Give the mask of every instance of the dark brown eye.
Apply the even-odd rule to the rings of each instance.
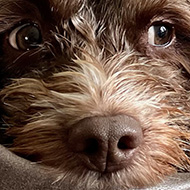
[[[169,43],[171,43],[174,36],[174,28],[172,26],[166,25],[162,24],[164,25],[153,25],[149,28],[148,33],[148,40],[149,44],[153,45],[154,46],[167,46],[171,44]]]
[[[39,47],[39,46],[42,42],[42,38],[40,30],[38,26],[39,25],[37,25],[33,23],[26,23],[28,24],[24,24],[16,28],[10,33],[9,38],[9,42],[12,47],[19,50],[29,50],[34,48]]]

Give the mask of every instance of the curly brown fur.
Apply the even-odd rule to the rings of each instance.
[[[2,54],[0,60],[1,80],[1,109],[3,121],[8,127],[7,134],[14,137],[14,142],[9,149],[18,154],[52,168],[52,171],[59,175],[58,180],[68,180],[79,187],[103,189],[120,186],[124,189],[154,185],[177,171],[185,172],[189,171],[190,160],[188,154],[190,146],[190,133],[189,129],[190,117],[189,85],[190,57],[190,21],[190,2],[185,0],[126,0],[88,0],[84,1],[80,0],[71,1],[67,0],[43,0],[41,4],[31,0],[26,1],[18,0],[0,0],[0,16],[1,46]],[[144,140],[134,155],[130,164],[124,169],[109,173],[102,173],[88,169],[82,164],[76,153],[72,152],[68,146],[68,135],[71,128],[77,123],[86,118],[107,116],[128,115],[133,117],[141,124]],[[22,20],[38,23],[42,32],[43,42],[36,48],[24,51],[14,49],[8,42],[10,31]],[[168,23],[175,29],[172,43],[167,46],[153,46],[148,41],[148,29],[155,23]]]

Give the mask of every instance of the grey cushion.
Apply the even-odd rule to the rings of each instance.
[[[66,182],[60,182],[54,183],[56,177],[49,174],[48,176],[48,172],[33,163],[30,162],[13,154],[4,147],[0,145],[0,190],[77,190],[77,189],[71,186]],[[190,174],[178,174],[175,176],[173,176],[165,182],[156,187],[154,187],[146,189],[147,190],[190,190]],[[120,190],[116,188],[115,188],[112,190]]]

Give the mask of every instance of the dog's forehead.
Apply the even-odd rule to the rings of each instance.
[[[161,8],[167,7],[172,5],[173,4],[190,3],[189,2],[188,0],[85,0],[60,0],[42,0],[48,2],[50,5],[58,11],[66,11],[71,8],[75,8],[77,7],[79,8],[84,4],[88,5],[90,7],[102,8],[105,12],[109,8],[111,7],[116,10],[119,9],[124,9],[127,11],[132,10],[130,11],[135,11],[133,10],[140,12],[144,10],[151,9],[155,9],[159,10]],[[33,1],[35,0],[31,0],[29,1]]]
[[[50,8],[55,15],[56,13],[56,16],[60,16],[61,20],[63,18],[67,19],[68,18],[78,11],[83,4],[84,4],[84,0],[71,0],[73,1],[69,0],[46,0],[46,3],[48,3],[50,7]]]
[[[79,11],[81,11],[81,8],[86,6],[93,10],[94,13],[99,20],[104,20],[102,19],[108,18],[113,23],[114,19],[115,20],[131,25],[131,23],[136,23],[139,18],[140,22],[148,20],[155,15],[160,15],[164,14],[167,9],[167,12],[179,12],[184,10],[184,6],[189,6],[189,1],[185,0],[43,0],[49,3],[51,10],[54,10],[54,14],[61,19],[65,18],[66,19],[70,17]]]
[[[3,7],[3,5],[8,5],[14,7],[16,12],[18,6],[23,7],[31,7],[29,6],[24,6],[28,3],[31,3],[39,8],[39,12],[45,16],[48,12],[47,8],[52,11],[52,16],[56,16],[57,20],[63,19],[67,19],[76,13],[81,10],[82,7],[87,6],[90,8],[92,8],[99,19],[106,18],[106,16],[111,18],[115,15],[118,19],[123,18],[127,21],[136,19],[137,17],[144,18],[148,15],[153,14],[160,12],[164,9],[166,9],[174,7],[183,8],[182,4],[186,5],[190,4],[188,0],[39,0],[41,1],[33,0],[0,0],[1,10]],[[27,14],[31,14],[32,10]]]

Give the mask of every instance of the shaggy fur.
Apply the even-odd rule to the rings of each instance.
[[[190,45],[190,2],[186,0],[60,0],[41,0],[40,2],[32,0],[0,0],[0,22],[1,42],[0,71],[2,128],[7,128],[7,135],[13,137],[14,142],[9,146],[12,151],[31,160],[51,167],[52,172],[58,175],[58,180],[67,180],[79,187],[103,189],[120,186],[124,189],[154,185],[177,171],[185,172],[189,171],[190,160],[188,155],[190,146],[190,103],[189,99]],[[83,119],[98,116],[113,116],[116,115],[129,115],[139,121],[143,132],[144,140],[134,155],[130,164],[124,169],[111,173],[101,173],[89,170],[82,164],[76,153],[72,152],[67,145],[68,141],[68,133],[72,126]],[[36,22],[41,30],[43,42],[36,47],[29,50],[16,49],[11,46],[8,39],[12,30],[23,22]],[[156,46],[149,43],[149,28],[155,24],[172,26],[172,42],[165,46]]]

